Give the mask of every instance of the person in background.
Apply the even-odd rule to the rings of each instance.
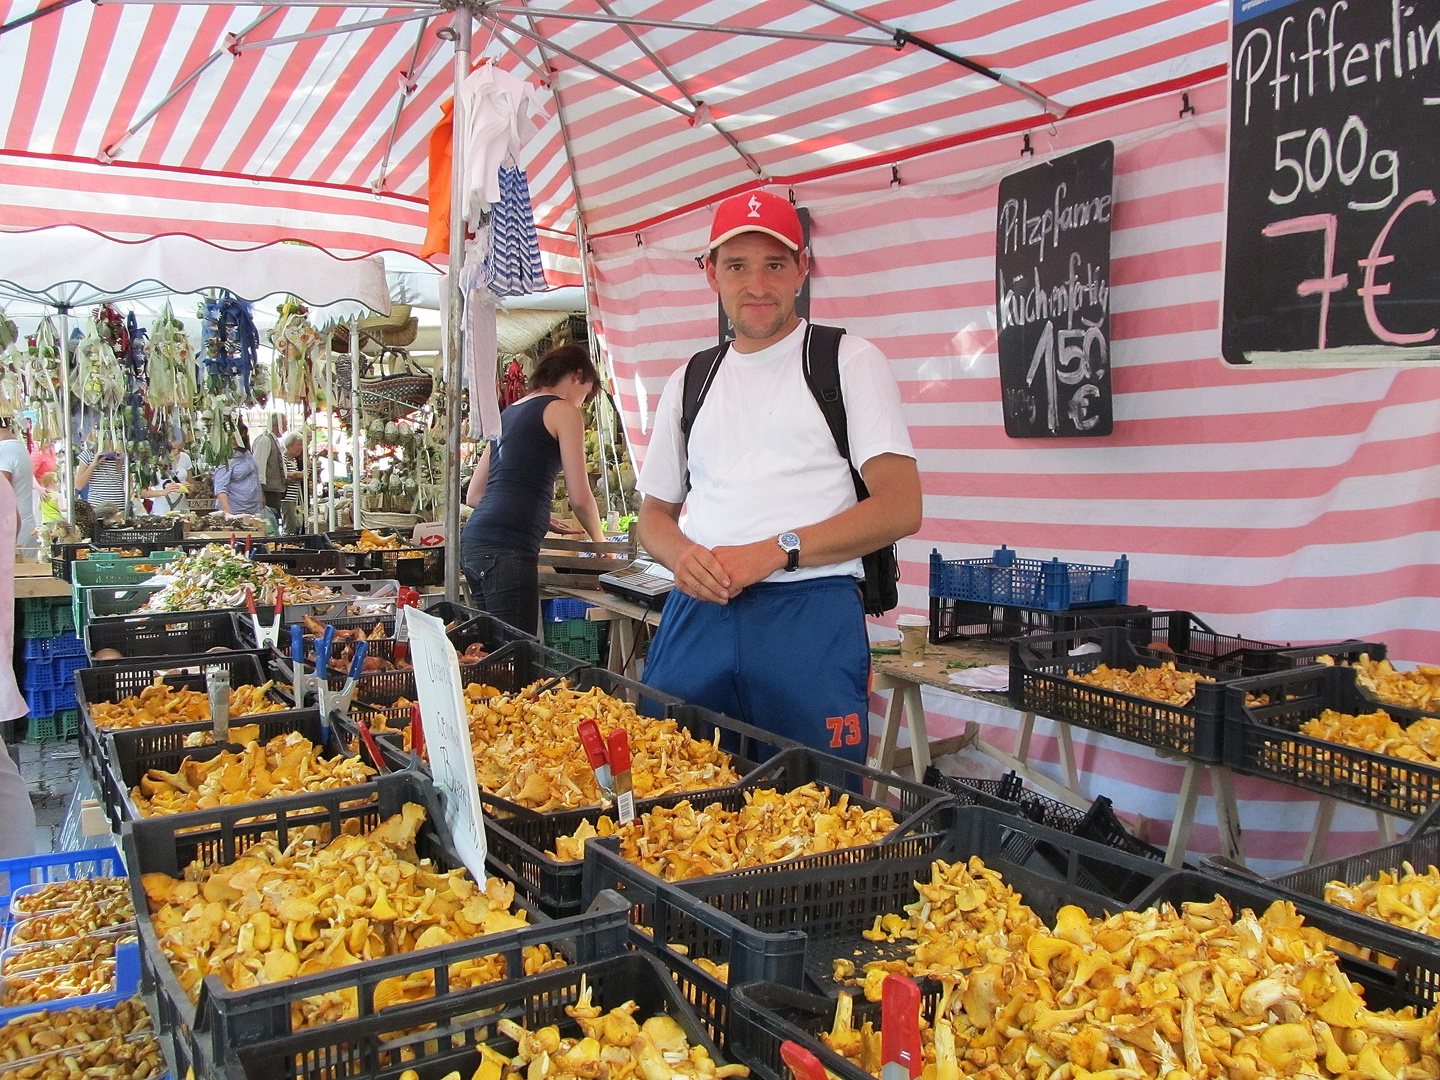
[[[64,519],[64,508],[60,500],[57,459],[50,448],[37,448],[31,452],[33,479],[33,504],[35,516],[40,527]]]
[[[259,472],[265,508],[269,510],[278,524],[286,483],[285,457],[280,445],[279,436],[283,429],[282,417],[272,414],[269,418],[268,427],[255,438],[252,450]]]
[[[281,521],[285,532],[296,532],[303,495],[302,472],[304,437],[299,431],[291,431],[284,435],[280,442],[285,468],[286,487],[281,505]]]
[[[162,472],[164,482],[157,488],[140,491],[136,498],[152,499],[151,514],[188,513],[188,477],[193,467],[192,460],[184,448],[184,440],[177,436],[170,443],[171,460],[168,468]]]
[[[0,484],[0,721],[8,727],[10,722],[26,716],[29,710],[18,686],[14,670],[15,545],[19,523],[16,495],[9,484]],[[27,786],[7,745],[0,743],[0,859],[20,858],[35,854],[36,819]]]
[[[126,461],[121,454],[109,451],[97,455],[95,448],[87,444],[82,447],[76,458],[78,466],[75,476],[75,489],[87,501],[99,518],[123,512],[125,507]]]
[[[538,632],[539,604],[538,557],[542,539],[550,525],[556,477],[563,467],[571,507],[587,533],[594,541],[604,541],[602,525],[586,469],[583,406],[597,394],[600,379],[585,347],[571,343],[551,349],[540,359],[529,381],[530,392],[502,412],[502,436],[486,447],[471,479],[466,501],[475,508],[462,533],[461,566],[478,606],[505,622],[532,635]]]
[[[34,561],[38,552],[38,544],[33,494],[33,466],[28,448],[18,435],[12,418],[0,418],[0,472],[10,484],[16,498],[20,532],[15,544],[18,555],[21,559]]]
[[[258,464],[251,450],[248,430],[241,420],[237,425],[237,436],[240,441],[232,450],[232,456],[226,464],[216,468],[213,479],[214,492],[220,511],[232,515],[248,514],[257,516],[266,509]]]

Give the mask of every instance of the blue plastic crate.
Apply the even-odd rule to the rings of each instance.
[[[27,695],[37,691],[43,691],[54,690],[56,685],[56,675],[54,662],[49,660],[34,660],[25,662],[24,689]]]
[[[86,652],[84,642],[74,631],[70,631],[48,640],[52,643],[52,658],[75,657],[83,657]]]
[[[76,656],[60,656],[54,661],[56,686],[61,689],[69,688],[73,694],[74,681],[73,677],[75,671],[90,666],[88,660],[83,654]]]
[[[51,702],[53,709],[56,713],[78,708],[78,704],[75,686],[72,681],[69,685],[58,685],[52,692]]]
[[[55,713],[54,691],[50,689],[27,690],[24,694],[30,715],[36,717],[50,717]]]
[[[16,890],[25,886],[78,878],[127,876],[126,868],[117,849],[110,846],[0,860],[0,916],[8,920],[10,897]]]
[[[116,988],[111,992],[64,998],[46,1002],[0,1009],[0,1026],[17,1017],[43,1011],[55,1011],[76,1007],[110,1007],[135,996],[139,991],[141,972],[138,940],[123,943],[116,948]]]
[[[557,598],[542,602],[542,611],[544,622],[562,622],[572,619],[584,619],[588,610],[594,605],[578,599],[570,598]]]
[[[1121,606],[1128,602],[1128,558],[1123,555],[1111,566],[1065,563],[1056,558],[1045,560],[1019,558],[1013,550],[1003,545],[989,558],[945,561],[937,550],[932,550],[930,565],[930,596],[1016,607],[1056,611],[1085,606]]]

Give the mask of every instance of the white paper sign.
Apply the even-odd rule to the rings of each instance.
[[[446,635],[443,621],[409,606],[404,611],[407,622],[418,701],[431,774],[442,797],[446,821],[456,849],[475,880],[483,885],[486,879],[485,866],[487,847],[472,747],[456,650]]]

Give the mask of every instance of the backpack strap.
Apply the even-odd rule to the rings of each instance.
[[[688,465],[688,439],[699,410],[707,395],[718,371],[721,362],[731,343],[727,341],[695,354],[687,364],[683,386],[682,411],[680,423],[682,442],[687,451],[687,467],[685,477],[685,487],[687,494],[691,487]]]
[[[848,437],[848,422],[841,387],[838,365],[840,339],[846,332],[844,328],[810,324],[805,337],[803,359],[805,380],[829,427],[839,452],[849,465],[858,502],[869,497],[868,489],[861,475],[851,461]]]

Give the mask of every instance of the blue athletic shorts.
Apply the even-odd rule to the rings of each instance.
[[[791,583],[761,583],[748,587],[726,605],[699,600],[675,590],[667,599],[661,624],[649,649],[643,681],[654,688],[811,747],[863,764],[867,752],[870,655],[860,591],[851,577],[826,577]]]

